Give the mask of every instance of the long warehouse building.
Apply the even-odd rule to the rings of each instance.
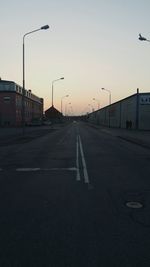
[[[150,93],[139,93],[139,91],[137,88],[137,93],[119,101],[91,113],[87,115],[87,120],[92,123],[109,127],[124,128],[142,130],[150,130]]]

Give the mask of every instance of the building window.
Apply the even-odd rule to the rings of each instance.
[[[5,103],[9,103],[10,101],[10,96],[6,96],[3,98]]]
[[[10,124],[10,121],[4,121],[4,125],[7,126],[11,125]]]

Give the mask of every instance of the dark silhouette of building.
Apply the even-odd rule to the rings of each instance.
[[[51,106],[50,108],[45,111],[45,117],[47,120],[51,120],[50,121],[55,123],[56,122],[61,122],[63,117],[62,113],[57,110],[54,106]]]

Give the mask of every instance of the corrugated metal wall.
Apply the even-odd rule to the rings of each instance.
[[[150,93],[138,93],[133,95],[122,100],[105,107],[101,109],[91,113],[88,116],[88,121],[99,125],[103,125],[108,127],[127,128],[137,129],[150,130]]]

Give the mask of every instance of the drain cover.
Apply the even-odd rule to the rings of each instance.
[[[131,201],[129,202],[127,202],[126,205],[128,208],[139,209],[143,207],[143,204],[139,202]]]

